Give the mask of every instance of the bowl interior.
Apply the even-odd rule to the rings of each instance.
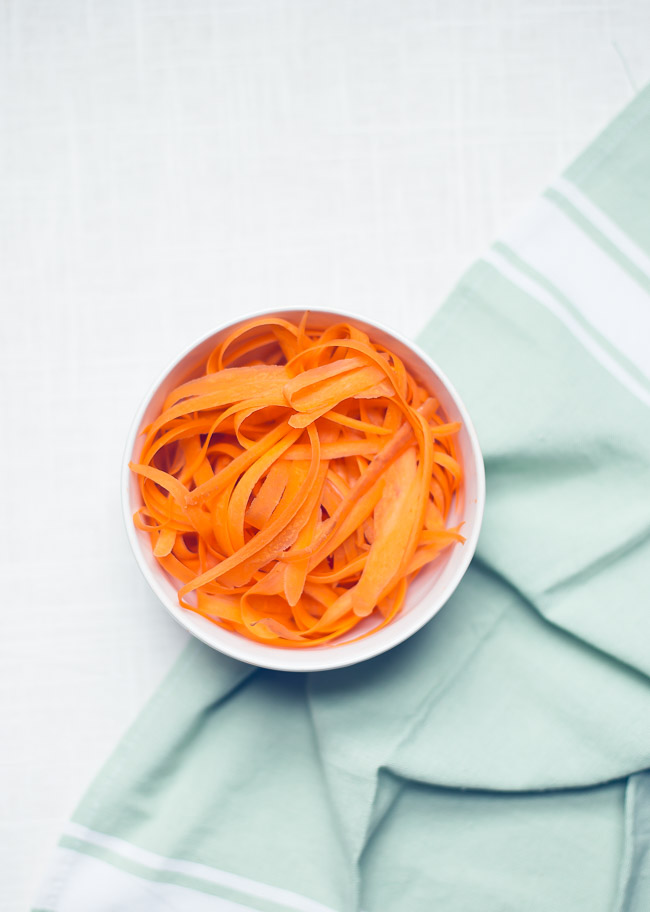
[[[460,399],[442,373],[424,353],[394,333],[360,318],[324,311],[310,311],[310,326],[325,328],[331,324],[349,320],[369,334],[374,341],[384,344],[398,355],[415,378],[438,399],[448,419],[463,423],[457,441],[464,468],[464,491],[460,501],[453,504],[448,525],[464,522],[465,544],[452,545],[433,562],[423,568],[409,586],[402,611],[390,624],[365,639],[348,643],[380,623],[374,617],[368,618],[336,643],[297,650],[256,643],[234,632],[226,630],[179,606],[177,598],[178,583],[161,568],[153,555],[149,537],[134,527],[131,516],[142,504],[138,485],[127,464],[129,460],[138,461],[142,444],[141,430],[159,415],[164,399],[171,389],[198,374],[210,351],[238,325],[251,317],[243,318],[209,335],[184,353],[164,374],[147,397],[134,421],[126,449],[122,494],[127,531],[137,560],[144,575],[164,605],[187,630],[212,647],[237,659],[267,668],[300,671],[342,667],[381,653],[407,638],[431,618],[447,600],[464,574],[474,552],[482,517],[484,498],[484,475],[481,454],[472,424]],[[264,315],[295,319],[296,311],[277,311]]]

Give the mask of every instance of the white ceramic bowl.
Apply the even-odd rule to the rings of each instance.
[[[296,310],[253,313],[218,327],[181,353],[162,373],[144,399],[135,417],[128,436],[122,473],[122,503],[128,537],[141,571],[160,600],[173,617],[192,634],[214,649],[239,660],[262,667],[286,671],[317,671],[347,666],[373,657],[388,650],[414,634],[440,610],[457,587],[474,554],[482,520],[485,498],[485,479],[483,462],[476,434],[469,416],[459,396],[440,368],[418,347],[395,331],[350,313],[319,310],[311,311],[310,324],[325,327],[341,320],[353,322],[400,357],[409,371],[438,398],[449,420],[458,420],[463,423],[457,439],[464,466],[465,497],[461,512],[453,505],[449,522],[454,525],[462,520],[466,543],[451,546],[436,560],[422,569],[409,587],[403,608],[391,623],[374,634],[356,642],[346,642],[344,637],[339,643],[303,649],[281,648],[254,642],[234,632],[229,631],[178,605],[177,596],[178,584],[162,569],[153,556],[149,536],[134,527],[132,515],[141,504],[139,487],[128,467],[129,460],[138,460],[141,446],[141,430],[159,414],[163,400],[170,390],[187,378],[195,364],[203,359],[233,328],[251,318],[265,315],[296,319]],[[378,622],[368,617],[346,637],[352,639]]]

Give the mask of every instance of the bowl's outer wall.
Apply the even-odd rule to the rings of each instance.
[[[298,311],[272,311],[241,318],[214,331],[190,347],[164,372],[146,397],[134,420],[127,443],[122,478],[122,495],[127,533],[140,568],[159,599],[182,626],[210,646],[230,656],[255,665],[282,670],[303,671],[342,667],[374,656],[405,640],[438,612],[458,585],[474,553],[482,519],[485,496],[484,468],[477,438],[470,419],[458,395],[442,372],[426,354],[394,332],[351,314],[326,311],[311,311],[309,325],[321,328],[343,321],[353,322],[375,341],[383,344],[401,358],[407,368],[420,383],[437,397],[449,420],[460,420],[463,426],[457,439],[465,474],[461,513],[454,505],[449,525],[462,522],[467,543],[450,547],[433,563],[423,568],[409,587],[403,610],[389,625],[363,640],[298,650],[257,644],[178,606],[177,585],[162,569],[154,557],[148,535],[135,529],[131,516],[142,503],[137,481],[128,468],[128,460],[138,461],[142,444],[140,430],[160,414],[162,403],[169,391],[199,371],[210,351],[238,325],[256,316],[280,317],[295,321]],[[368,618],[347,636],[352,640],[379,622]]]

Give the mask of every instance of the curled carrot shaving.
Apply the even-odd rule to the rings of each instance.
[[[164,401],[160,415],[144,430],[140,460],[129,464],[138,481],[143,504],[134,514],[134,524],[150,537],[153,554],[167,573],[177,581],[180,605],[231,631],[269,645],[302,648],[337,642],[370,615],[378,620],[372,629],[361,628],[363,637],[388,624],[401,611],[410,580],[447,548],[465,541],[459,527],[446,526],[453,502],[463,497],[463,473],[455,440],[461,424],[448,421],[438,403],[406,369],[400,359],[353,324],[341,323],[323,330],[310,326],[307,312],[298,323],[275,318],[256,318],[231,332]]]

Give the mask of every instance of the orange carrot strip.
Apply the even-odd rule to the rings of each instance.
[[[205,375],[197,379],[191,380],[175,388],[164,400],[162,416],[177,403],[189,397],[207,396],[222,393],[222,399],[217,404],[227,404],[246,399],[268,389],[268,385],[279,386],[287,382],[288,374],[285,366],[266,366],[259,365],[252,367],[227,368],[221,371]]]
[[[324,414],[343,400],[373,389],[384,379],[382,371],[374,365],[366,365],[319,383],[314,389],[301,390],[299,393],[287,394],[287,383],[284,388],[285,396],[289,405],[297,411],[303,413],[311,413],[320,412]],[[334,366],[346,362],[336,362]]]
[[[297,336],[297,329],[291,322],[276,318],[260,317],[249,321],[228,335],[209,357],[208,362],[208,370],[222,370],[225,366],[224,361],[225,353],[233,342],[245,334],[257,328],[271,327],[271,336],[281,342],[289,351],[292,347],[292,337]]]
[[[245,522],[260,530],[270,518],[277,506],[287,485],[289,474],[289,466],[285,460],[280,460],[272,465],[257,495],[245,513]]]
[[[339,375],[367,366],[367,361],[360,357],[351,357],[326,364],[302,372],[287,381],[284,386],[284,393],[289,405],[293,405],[295,400],[302,392],[303,396],[308,387],[322,388],[323,383]]]
[[[387,470],[383,494],[375,509],[375,540],[370,549],[360,580],[352,590],[352,609],[358,616],[363,617],[371,613],[385,588],[398,572],[416,516],[417,504],[414,494],[417,477],[417,464],[414,448],[408,448]]]
[[[343,426],[369,434],[382,436],[391,434],[389,429],[371,423],[366,421],[343,415],[335,411],[331,410],[324,415],[325,420],[334,422]]]
[[[161,530],[153,552],[155,557],[163,557],[169,554],[173,547],[177,535],[176,530],[169,528]]]

